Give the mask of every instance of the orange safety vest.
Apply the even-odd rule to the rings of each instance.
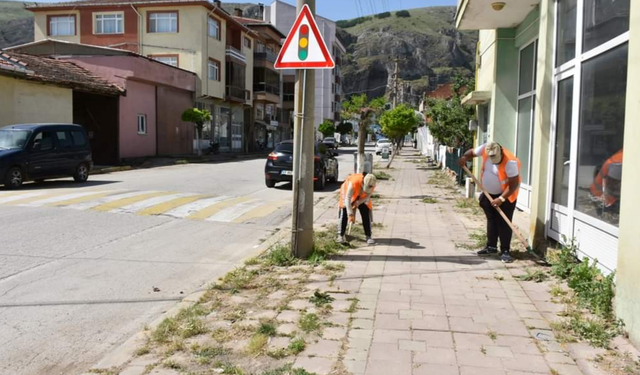
[[[621,164],[623,160],[623,150],[620,150],[615,154],[608,159],[606,161],[603,165],[595,178],[590,186],[590,191],[593,195],[597,197],[602,197],[604,193],[604,200],[606,205],[609,206],[613,205],[619,198],[619,196],[612,195],[612,192],[608,191],[604,191],[603,187],[603,183],[604,179],[608,178],[609,173],[609,169],[612,164]]]
[[[351,207],[355,204],[357,200],[363,200],[367,198],[367,195],[364,191],[363,186],[364,178],[363,174],[350,174],[345,180],[341,186],[339,204],[341,209],[345,208],[344,201],[347,193],[349,182],[351,182],[354,191],[353,195],[351,199]],[[371,211],[372,207],[372,202],[373,201],[369,200],[367,206]]]
[[[502,149],[503,157],[501,162],[498,166],[498,175],[503,192],[509,187],[508,178],[506,171],[506,166],[509,161],[513,160],[517,161],[518,171],[520,171],[521,163],[519,159],[509,151],[503,148]],[[485,165],[487,161],[488,157],[485,147],[482,156],[483,159],[481,171],[483,177],[485,170]],[[508,200],[512,203],[516,202],[519,192],[519,187],[515,192],[511,194]],[[523,180],[519,174],[519,184]]]

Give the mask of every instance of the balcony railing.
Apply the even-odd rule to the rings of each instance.
[[[265,59],[270,62],[275,63],[277,58],[277,54],[269,50],[264,50],[266,51],[258,51],[254,52],[254,58],[257,59]]]
[[[295,98],[295,94],[289,94],[285,93],[284,95],[283,93],[283,101],[288,102],[293,102]]]
[[[254,92],[265,92],[280,96],[279,95],[280,93],[279,85],[269,84],[264,82],[254,83]]]
[[[246,63],[247,59],[244,53],[238,49],[232,46],[227,46],[226,49],[226,56],[232,57]]]
[[[242,87],[227,85],[226,88],[226,95],[228,99],[243,102],[251,99],[249,97],[250,93],[250,92]]]

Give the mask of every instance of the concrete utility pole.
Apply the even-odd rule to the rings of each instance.
[[[395,64],[393,78],[393,108],[396,108],[397,104],[398,92],[398,74],[399,76],[398,67],[398,63],[399,59],[395,57],[394,62]]]
[[[293,190],[294,196],[292,218],[292,250],[295,257],[306,258],[311,254],[313,247],[313,214],[314,160],[315,124],[313,123],[315,102],[315,70],[297,70],[296,74],[295,95],[294,146],[293,181]],[[316,0],[297,0],[297,13],[299,14],[305,4],[309,6],[311,13],[315,16]]]

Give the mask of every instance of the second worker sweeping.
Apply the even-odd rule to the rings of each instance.
[[[355,223],[355,210],[358,209],[361,215],[367,243],[374,244],[375,242],[372,238],[371,224],[372,220],[372,205],[371,196],[377,184],[377,180],[375,176],[371,174],[364,173],[362,174],[352,174],[347,177],[341,186],[339,202],[340,207],[339,218],[340,232],[337,241],[342,243],[346,242],[344,237],[348,223]]]

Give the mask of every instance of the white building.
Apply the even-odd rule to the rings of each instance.
[[[337,66],[334,70],[326,69],[315,70],[316,80],[314,123],[316,128],[325,120],[332,120],[336,124],[340,122],[340,117],[342,93],[342,77],[340,65],[346,49],[336,37],[336,23],[321,16],[316,16],[315,20]],[[263,20],[276,26],[278,30],[287,35],[292,27],[297,15],[295,6],[277,0],[265,8],[263,15]],[[283,75],[283,82],[285,86],[291,87],[291,83],[295,81],[295,70],[284,70]],[[293,109],[292,96],[287,97],[285,88],[285,99],[284,108]],[[287,99],[291,99],[290,105],[286,104]],[[317,138],[322,136],[317,132]]]

